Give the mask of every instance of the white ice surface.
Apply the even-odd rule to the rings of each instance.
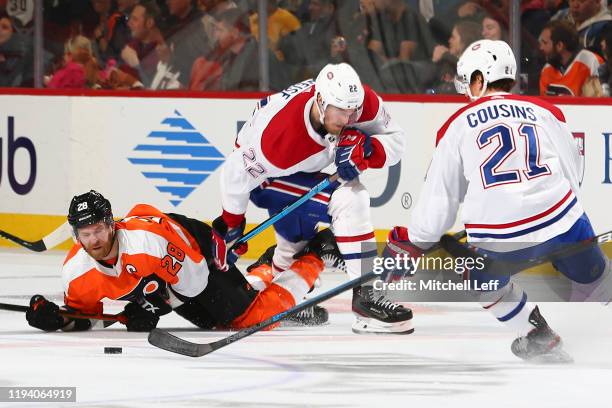
[[[345,294],[325,303],[330,312],[330,325],[314,328],[284,328],[256,334],[202,358],[193,358],[172,354],[149,345],[144,333],[128,333],[119,325],[83,333],[44,333],[28,326],[23,313],[0,311],[0,386],[77,386],[77,403],[66,403],[61,406],[114,407],[147,407],[154,406],[189,407],[250,406],[273,407],[446,407],[609,407],[612,403],[612,308],[594,304],[542,303],[540,307],[551,326],[562,335],[568,352],[576,359],[570,366],[547,366],[527,364],[515,358],[508,349],[514,336],[476,304],[462,303],[413,304],[415,333],[407,336],[359,336],[349,331],[353,318],[349,310],[349,295]],[[58,271],[63,255],[2,250],[0,254],[0,302],[26,305],[32,294],[40,293],[60,303],[62,289]],[[179,317],[173,314],[162,318],[158,327],[175,328],[175,334],[197,342],[211,342],[229,333],[196,332]],[[336,273],[327,273],[323,275],[324,290],[341,283],[345,277]],[[123,347],[122,355],[104,355],[104,346]],[[58,404],[0,403],[6,407],[53,406]],[[106,312],[119,312],[122,305],[112,304]]]

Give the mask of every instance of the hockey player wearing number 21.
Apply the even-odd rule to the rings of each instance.
[[[579,158],[577,148],[560,108],[534,97],[513,95],[509,93],[515,82],[516,62],[511,48],[503,41],[480,40],[470,45],[458,61],[456,85],[458,92],[470,96],[471,102],[452,115],[437,133],[436,146],[425,182],[407,227],[395,227],[389,234],[390,247],[417,256],[454,224],[459,205],[463,203],[461,216],[470,244],[493,259],[524,260],[559,251],[571,244],[593,238],[595,234],[588,218],[577,196],[579,192]],[[522,359],[541,362],[571,362],[571,358],[562,348],[561,339],[548,325],[536,306],[527,301],[527,294],[508,275],[501,275],[498,290],[474,293],[481,305],[518,334],[511,346],[512,352]],[[608,301],[612,298],[610,262],[597,245],[556,259],[552,266],[572,281],[572,300]],[[496,271],[472,270],[465,279],[484,281]]]
[[[358,75],[349,64],[329,64],[322,69],[315,80],[308,80],[294,85],[259,102],[250,119],[244,124],[237,137],[234,150],[223,165],[221,173],[222,215],[213,221],[215,262],[220,270],[226,267],[226,252],[242,234],[245,226],[245,213],[253,191],[267,185],[283,191],[306,191],[312,187],[306,179],[317,180],[321,171],[334,162],[342,183],[335,183],[336,188],[314,198],[327,204],[320,221],[330,223],[351,280],[361,275],[363,265],[376,256],[376,244],[370,212],[370,196],[358,176],[369,168],[384,168],[395,164],[400,160],[406,141],[406,136],[403,130],[393,122],[381,99],[370,87],[362,84]],[[380,296],[375,296],[370,285],[353,290],[353,310],[357,316],[352,330],[359,333],[412,333],[411,311]],[[302,231],[290,237],[278,228],[276,234],[277,246],[273,256],[273,271],[280,277],[293,261],[292,256],[307,244],[302,238],[313,231]]]

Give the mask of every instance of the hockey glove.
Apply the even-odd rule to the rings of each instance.
[[[372,152],[372,146],[370,137],[358,129],[352,128],[345,128],[340,134],[336,150],[335,163],[337,167],[337,172],[340,178],[348,182],[355,178],[369,167],[368,158]]]
[[[386,261],[383,265],[385,266],[380,278],[386,282],[392,282],[400,280],[405,277],[415,273],[415,267],[413,261],[423,254],[423,250],[412,243],[409,238],[408,229],[405,227],[396,226],[389,232],[386,245],[383,251],[383,259],[391,258],[394,262]]]
[[[26,319],[29,325],[36,328],[46,331],[55,331],[61,328],[65,325],[65,320],[59,313],[59,307],[54,303],[46,299],[41,295],[34,295],[30,301],[30,305],[26,313]]]
[[[245,227],[245,219],[239,225],[233,228],[229,228],[222,215],[213,221],[212,226],[212,252],[214,259],[215,266],[221,271],[227,271],[230,265],[234,264],[240,256],[247,252],[248,248],[247,243],[244,243],[235,248],[231,248],[243,234]]]
[[[122,313],[126,320],[125,324],[128,331],[139,332],[147,332],[153,330],[156,326],[159,320],[159,316],[145,309],[138,304],[130,301],[125,307]]]

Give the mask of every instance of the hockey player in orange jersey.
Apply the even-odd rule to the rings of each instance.
[[[68,221],[73,228],[75,244],[65,259],[62,271],[65,309],[92,314],[102,313],[104,298],[129,301],[122,313],[128,331],[149,331],[156,327],[160,316],[174,311],[197,326],[203,328],[240,328],[250,326],[294,306],[307,293],[324,267],[320,258],[322,245],[315,245],[294,262],[290,269],[272,280],[269,265],[259,265],[252,271],[260,276],[269,276],[266,288],[260,292],[253,288],[234,265],[225,271],[216,270],[210,253],[211,228],[202,222],[177,214],[166,214],[149,205],[141,204],[134,207],[125,218],[117,222],[113,220],[110,202],[94,190],[73,198],[69,210]],[[31,326],[48,331],[62,330],[66,331],[89,330],[96,322],[89,319],[69,319],[59,315],[59,306],[39,295],[34,295],[25,317]],[[338,247],[326,245],[327,250]]]
[[[567,22],[551,21],[543,28],[539,38],[540,50],[546,58],[547,62],[541,71],[540,80],[540,95],[556,96],[560,95],[579,96],[601,96],[601,87],[598,76],[598,69],[604,60],[594,52],[584,49],[580,49],[578,34],[573,26]]]

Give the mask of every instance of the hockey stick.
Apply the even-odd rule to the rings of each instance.
[[[255,325],[243,329],[225,338],[209,343],[205,343],[201,344],[188,341],[173,335],[166,331],[161,329],[153,329],[148,336],[149,343],[159,348],[182,355],[193,357],[201,357],[244,338],[270,326],[291,315],[298,313],[303,310],[327,300],[349,290],[375,279],[381,275],[374,272],[369,272],[359,277],[344,283],[328,291],[307,300],[283,312],[277,314]],[[465,230],[455,234],[455,239],[460,239],[465,236]],[[438,243],[425,252],[430,253],[440,248]]]
[[[380,275],[370,272],[315,297],[308,299],[288,310],[275,315],[257,324],[241,330],[229,336],[211,343],[207,343],[201,344],[188,341],[173,335],[168,332],[161,329],[153,329],[149,334],[148,339],[149,343],[159,348],[172,352],[192,357],[201,357],[244,338],[270,326],[289,316],[329,299],[351,289],[361,285]]]
[[[275,215],[262,222],[237,240],[236,244],[234,244],[234,248],[238,245],[247,242],[255,236],[287,215],[306,202],[320,192],[326,188],[332,183],[338,179],[338,174],[334,172],[334,174],[326,178],[311,189],[294,202],[285,207]]]
[[[487,270],[498,271],[503,274],[516,273],[533,267],[578,253],[592,246],[612,242],[612,231],[595,236],[591,239],[571,244],[568,246],[543,255],[524,260],[516,261],[493,259],[485,254],[479,253],[479,249],[467,243],[462,243],[455,237],[448,235],[444,235],[440,241],[440,245],[454,257],[474,258],[479,257],[483,259]]]
[[[56,246],[70,237],[71,232],[68,223],[66,222],[55,230],[43,238],[37,241],[28,241],[13,235],[0,229],[0,236],[28,249],[37,252],[42,252]]]
[[[111,322],[111,324],[116,322],[120,322],[124,324],[128,321],[121,313],[113,315],[109,314],[87,314],[76,312],[72,312],[65,310],[60,310],[59,314],[64,317],[76,319],[86,319],[101,320],[105,321],[104,327],[110,326],[110,324],[106,324],[106,322]],[[26,312],[29,308],[28,306],[18,305],[12,304],[0,303],[0,310],[14,311],[21,312]]]

